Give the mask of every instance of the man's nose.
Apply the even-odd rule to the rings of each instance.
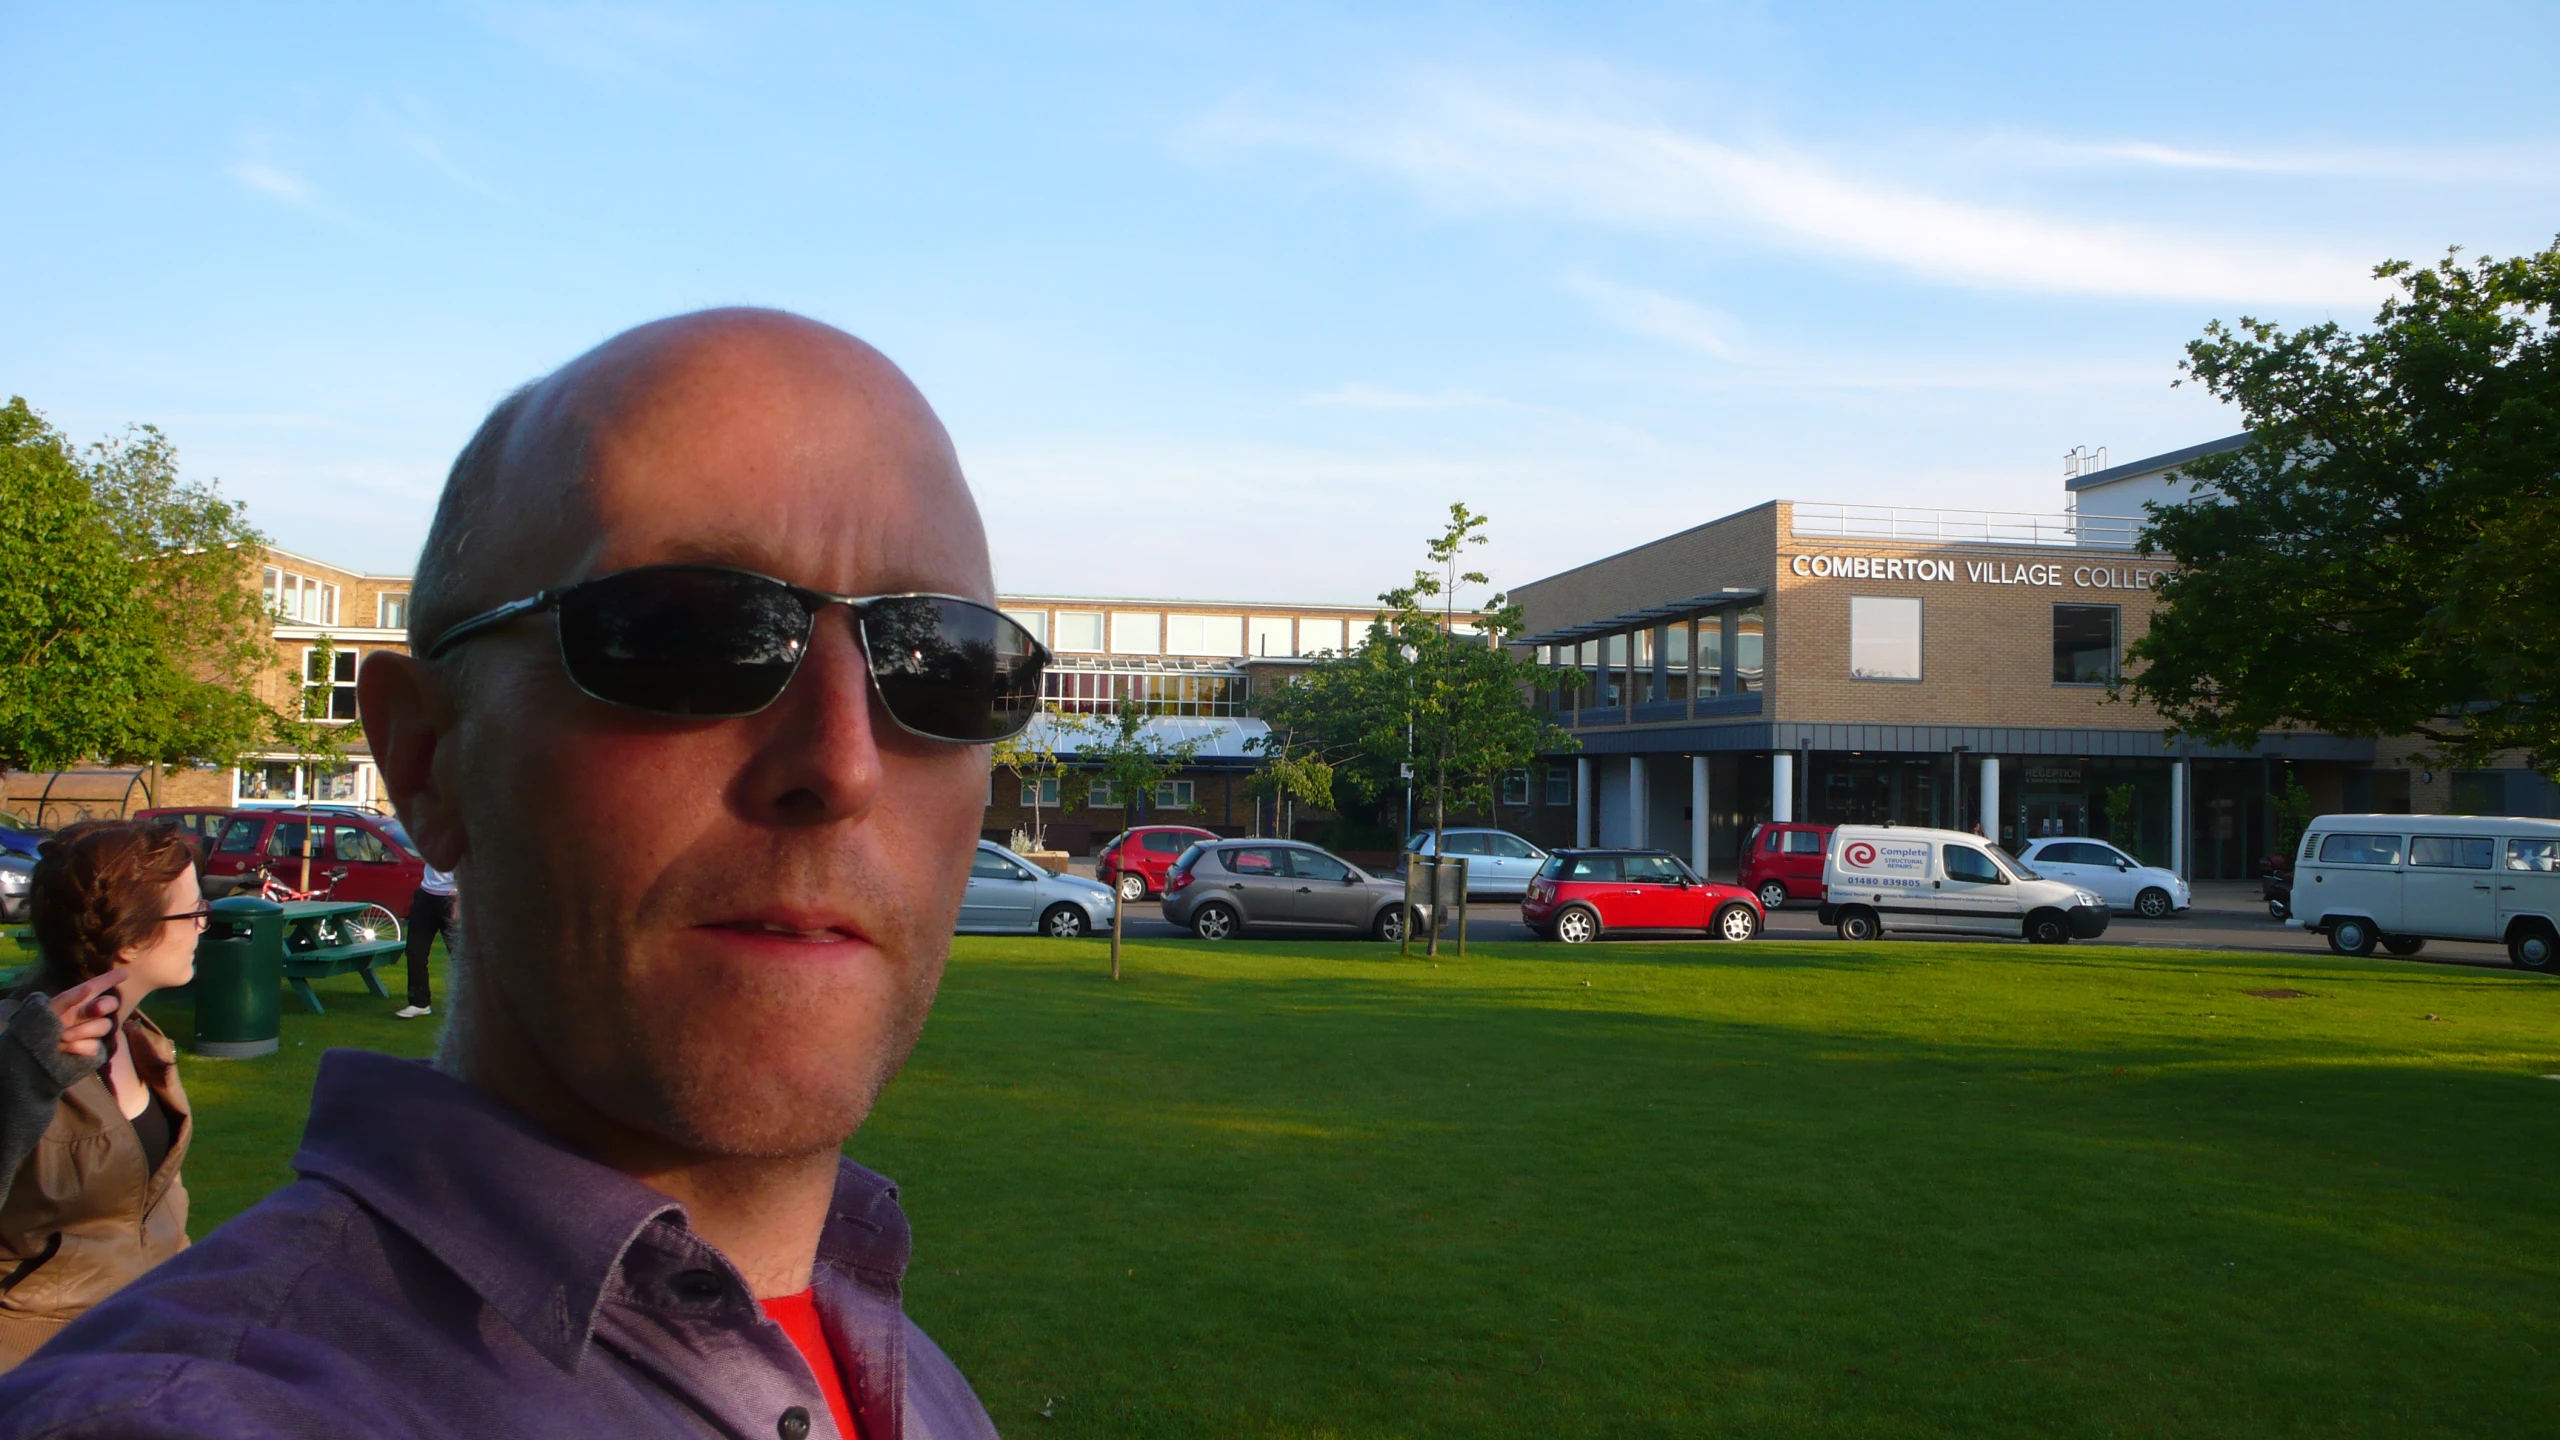
[[[877,713],[865,659],[847,612],[833,607],[817,615],[807,654],[784,692],[768,710],[748,721],[756,750],[741,781],[745,789],[739,801],[754,818],[778,824],[825,824],[867,811],[879,791],[882,761],[877,729],[887,718]]]

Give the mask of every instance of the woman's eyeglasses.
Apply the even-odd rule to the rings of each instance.
[[[1048,652],[1027,630],[991,607],[959,597],[931,594],[840,596],[725,566],[665,565],[628,570],[501,605],[447,628],[426,650],[426,659],[439,659],[461,643],[527,614],[555,610],[558,648],[567,676],[580,691],[601,701],[661,715],[727,719],[759,713],[779,698],[806,656],[818,612],[840,604],[849,610],[880,701],[896,724],[920,737],[957,744],[987,743],[1020,733],[1038,711]]]
[[[161,924],[192,920],[195,928],[200,931],[206,928],[210,917],[214,912],[207,907],[161,917]]]

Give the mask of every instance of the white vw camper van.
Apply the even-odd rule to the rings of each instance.
[[[1823,899],[1817,916],[1845,939],[1870,939],[1886,930],[1939,931],[2024,938],[2039,943],[2059,944],[2103,935],[2112,916],[2098,895],[2067,883],[2038,877],[1977,836],[1951,830],[1843,825],[1834,830],[1826,853]]]
[[[2362,956],[2380,946],[2395,955],[2415,955],[2431,939],[2503,943],[2518,967],[2550,971],[2560,942],[2560,821],[2525,818],[2393,815],[2335,815],[2316,818],[2304,833],[2295,866],[2292,925],[2325,934],[2336,953]]]

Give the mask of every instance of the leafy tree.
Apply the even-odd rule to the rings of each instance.
[[[127,748],[136,736],[132,701],[144,688],[150,655],[133,643],[142,627],[143,605],[121,542],[67,443],[21,398],[14,397],[0,412],[0,767],[49,770]]]
[[[1428,802],[1434,833],[1444,827],[1450,809],[1484,811],[1493,808],[1501,775],[1525,767],[1539,755],[1577,748],[1577,742],[1530,705],[1531,688],[1551,678],[1532,662],[1514,656],[1507,642],[1526,628],[1522,608],[1498,592],[1483,599],[1474,634],[1460,633],[1456,623],[1463,587],[1490,585],[1485,574],[1460,569],[1465,551],[1484,543],[1487,520],[1461,503],[1452,503],[1448,525],[1427,544],[1428,565],[1407,584],[1385,592],[1365,644],[1348,655],[1318,661],[1299,681],[1264,692],[1256,706],[1281,740],[1277,755],[1266,741],[1262,783],[1309,799],[1341,790],[1359,802],[1373,802],[1404,782],[1404,766],[1414,765]],[[1323,767],[1323,788],[1310,784],[1316,766]]]
[[[2110,787],[2104,791],[2104,808],[2109,840],[2119,849],[2131,854],[2138,850],[2140,835],[2137,815],[2138,787],[2130,782]]]
[[[2153,507],[2140,548],[2177,558],[2149,634],[2128,648],[2130,694],[2154,704],[2179,732],[2249,746],[2262,731],[2306,726],[2346,736],[2418,735],[2432,744],[2436,764],[2477,767],[2512,749],[2546,777],[2560,773],[2560,643],[2560,570],[2550,559],[2560,528],[2560,314],[2560,244],[2532,256],[2462,263],[2457,252],[2429,269],[2394,260],[2375,271],[2398,286],[2366,333],[2327,322],[2291,332],[2255,319],[2211,326],[2187,348],[2186,373],[2244,414],[2255,443],[2184,467],[2205,489],[2191,502]]]
[[[993,746],[993,765],[1014,775],[1032,793],[1034,815],[1029,838],[1032,849],[1046,850],[1045,823],[1042,796],[1044,788],[1054,786],[1059,795],[1058,813],[1064,815],[1075,800],[1065,781],[1074,766],[1067,756],[1086,727],[1084,717],[1052,711],[1043,715],[1039,723]]]
[[[1141,823],[1147,803],[1161,784],[1191,764],[1206,741],[1202,736],[1175,742],[1147,725],[1162,709],[1134,696],[1120,699],[1107,723],[1086,727],[1077,754],[1077,762],[1087,773],[1089,783],[1108,787],[1109,795],[1120,803],[1129,827]],[[1115,899],[1110,955],[1112,980],[1120,979],[1125,902]]]

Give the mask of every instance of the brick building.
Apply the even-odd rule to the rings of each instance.
[[[2111,805],[2129,800],[2139,853],[2202,878],[2244,878],[2271,845],[2272,795],[2297,776],[2319,810],[2553,812],[2552,787],[2524,770],[2452,775],[2410,768],[2414,743],[2273,732],[2246,749],[2167,740],[2157,713],[2107,694],[2127,643],[2146,632],[2165,561],[2133,552],[2143,500],[2185,496],[2177,464],[2246,441],[2236,437],[2071,479],[2067,513],[2046,516],[1774,501],[1518,588],[1539,663],[1584,672],[1581,687],[1550,686],[1541,697],[1583,748],[1513,780],[1505,801],[1532,801],[1530,835],[1544,843],[1648,844],[1691,854],[1709,873],[1732,874],[1738,841],[1759,821],[1884,822],[1992,830],[2012,848],[2043,834],[2107,834]]]

